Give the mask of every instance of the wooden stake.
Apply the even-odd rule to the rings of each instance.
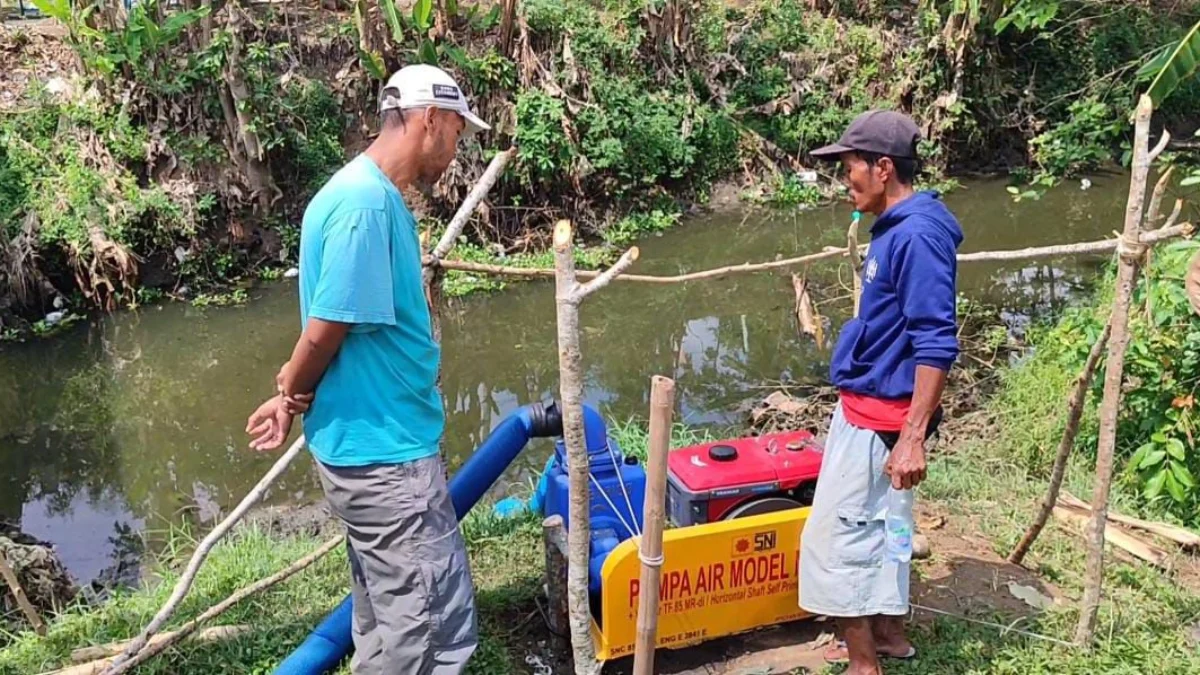
[[[569,221],[563,220],[556,224],[553,237],[556,268],[556,295],[560,380],[564,443],[567,448],[569,481],[568,578],[567,587],[571,637],[576,675],[598,675],[601,665],[596,661],[590,626],[590,607],[588,595],[588,575],[590,532],[589,493],[589,470],[582,415],[583,378],[578,319],[579,304],[591,293],[604,287],[631,265],[638,257],[638,248],[629,249],[612,268],[598,275],[588,284],[580,285],[576,279],[573,244],[573,229]]]
[[[1112,474],[1125,354],[1129,342],[1128,321],[1135,275],[1145,247],[1139,240],[1151,158],[1148,150],[1150,121],[1153,110],[1151,99],[1143,94],[1136,110],[1132,171],[1111,319],[1111,338],[1108,345],[1103,395],[1099,411],[1100,425],[1091,519],[1087,533],[1088,551],[1081,610],[1074,641],[1083,646],[1091,646],[1094,636],[1103,582],[1104,564],[1104,542]]]
[[[562,647],[570,647],[567,638],[569,634],[569,607],[567,591],[567,580],[568,574],[566,533],[562,517],[558,515],[553,515],[543,520],[543,538],[545,561],[545,581],[548,605],[547,620],[552,637]]]
[[[302,434],[279,459],[231,513],[207,534],[197,547],[168,600],[142,631],[121,654],[117,656],[105,671],[103,675],[116,675],[126,670],[129,666],[123,666],[145,648],[150,638],[159,631],[172,615],[189,591],[201,567],[214,546],[245,514],[255,504],[262,499],[267,489],[286,469],[305,446],[305,438]]]
[[[674,405],[675,381],[661,376],[654,376],[651,382],[647,478],[643,524],[639,556],[642,561],[633,675],[651,675],[653,671],[658,621],[658,610],[662,563],[667,481],[667,458],[669,450]]]
[[[1076,380],[1074,388],[1068,402],[1067,423],[1059,445],[1046,495],[1037,516],[1021,540],[1008,557],[1009,562],[1020,565],[1047,522],[1055,507],[1064,477],[1067,461],[1075,443],[1084,406],[1093,376],[1110,335],[1111,323],[1106,323],[1102,333],[1090,351],[1082,371]]]
[[[28,598],[14,570],[9,563],[3,550],[0,548],[0,572],[14,597],[18,606],[36,633],[40,636],[45,636],[47,631],[46,626],[36,609]]]

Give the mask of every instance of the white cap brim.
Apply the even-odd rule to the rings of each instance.
[[[460,114],[463,118],[466,124],[466,132],[468,136],[482,131],[487,131],[491,129],[489,125],[469,110],[459,110]]]

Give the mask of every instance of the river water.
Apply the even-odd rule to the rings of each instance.
[[[247,414],[272,392],[274,373],[289,354],[299,329],[295,284],[283,282],[257,288],[246,306],[220,309],[170,304],[99,318],[50,339],[0,346],[0,517],[17,523],[27,533],[54,543],[72,573],[83,583],[92,580],[145,531],[152,542],[181,522],[204,525],[240,499],[275,459],[248,451],[243,430]],[[676,377],[681,421],[693,424],[732,423],[746,399],[763,396],[774,382],[817,382],[826,374],[829,352],[797,334],[790,274],[782,271],[669,286],[617,283],[589,299],[581,310],[587,399],[615,420],[645,415],[651,374]],[[500,293],[451,301],[444,311],[444,392],[448,414],[447,447],[453,463],[461,461],[502,417],[520,405],[554,396],[557,380],[553,283],[542,281],[517,284]],[[967,232],[962,251],[1006,249],[1097,239],[1120,227],[1126,189],[1124,176],[1096,178],[1090,191],[1070,183],[1039,200],[1014,203],[1000,181],[970,182],[947,198]],[[638,273],[672,274],[731,264],[794,256],[843,243],[850,210],[840,206],[797,212],[757,212],[699,217],[664,235],[642,242]],[[1079,294],[1102,260],[1069,258],[1005,264],[971,263],[960,266],[959,291],[972,300],[999,305],[1016,325],[1042,315]],[[848,266],[822,261],[807,272],[831,335],[850,313]],[[306,456],[270,491],[270,503],[299,502],[321,494]],[[495,492],[529,482],[550,449],[545,443],[527,450]]]

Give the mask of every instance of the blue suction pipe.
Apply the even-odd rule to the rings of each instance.
[[[450,480],[449,489],[457,518],[461,520],[498,479],[532,438],[556,437],[562,435],[562,419],[556,404],[535,403],[521,408],[511,414],[498,425]],[[275,669],[274,675],[321,675],[337,666],[353,649],[352,632],[352,597],[348,595],[339,605],[329,613],[297,649]],[[585,417],[590,414],[598,417],[598,412],[585,407]]]

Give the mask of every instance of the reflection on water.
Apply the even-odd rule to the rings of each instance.
[[[248,307],[201,310],[177,304],[121,314],[75,327],[54,340],[0,347],[0,518],[17,521],[31,534],[55,542],[72,572],[85,582],[96,576],[123,547],[129,531],[160,532],[183,521],[207,523],[242,497],[275,459],[245,450],[244,417],[272,391],[273,375],[289,353],[298,329],[294,284],[285,283],[257,290]],[[582,315],[586,399],[618,420],[646,413],[649,376],[660,372],[677,378],[681,420],[695,425],[734,421],[739,404],[777,382],[818,382],[826,373],[828,353],[797,334],[787,271],[668,286],[617,283],[586,301]],[[444,312],[444,393],[448,415],[447,447],[453,462],[460,462],[502,417],[522,404],[553,397],[557,384],[553,286],[547,282],[530,282],[496,295],[453,301]],[[793,256],[843,242],[849,211],[840,207],[790,214],[708,216],[641,245],[640,273],[674,274],[734,263]],[[1123,203],[1122,177],[1098,180],[1088,193],[1069,188],[1050,193],[1040,202],[1013,204],[999,182],[972,183],[949,199],[967,234],[964,251],[1011,248],[1093,239],[1111,231],[1120,220]],[[1099,260],[1064,259],[1002,264],[972,263],[960,268],[960,291],[974,300],[1002,306],[1017,328],[1076,296],[1093,275]],[[824,262],[807,270],[819,309],[834,335],[850,310],[848,269]],[[285,474],[267,497],[272,502],[303,500],[320,494],[306,459]],[[550,447],[544,442],[525,454],[497,491],[532,480]]]

